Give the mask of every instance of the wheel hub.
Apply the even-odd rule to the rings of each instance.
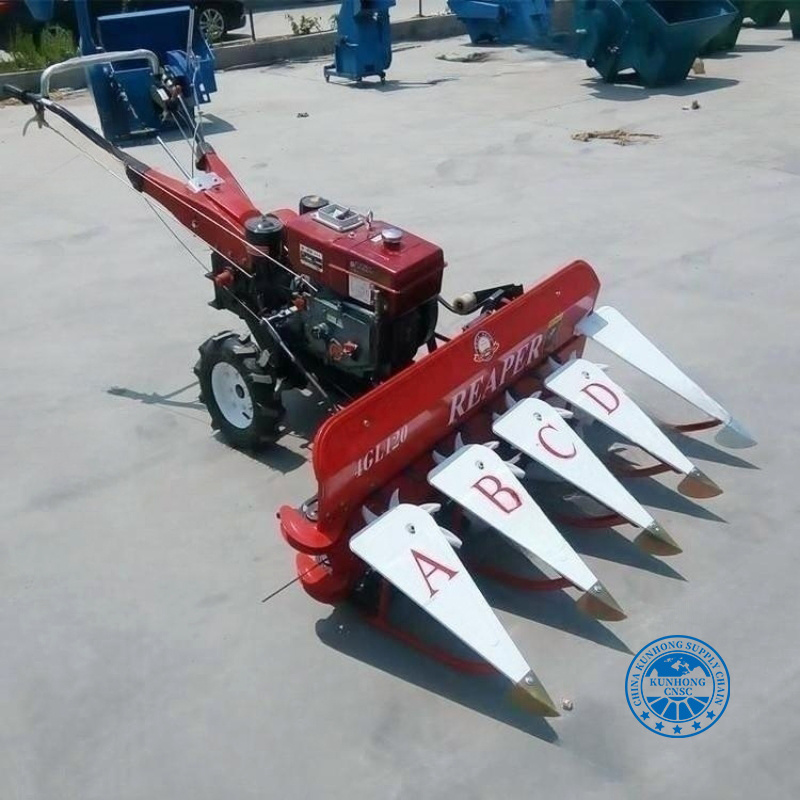
[[[253,402],[251,394],[242,374],[231,364],[222,360],[214,365],[211,374],[211,384],[215,403],[229,424],[243,430],[249,427],[253,421]]]
[[[201,30],[208,41],[213,43],[218,41],[223,38],[225,28],[224,21],[222,14],[218,9],[212,8],[206,8],[201,11],[199,19],[199,23]]]

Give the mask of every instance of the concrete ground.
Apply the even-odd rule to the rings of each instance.
[[[619,307],[746,422],[761,441],[757,449],[724,453],[704,437],[684,448],[727,491],[700,505],[678,497],[671,478],[630,485],[685,548],[683,555],[659,561],[632,546],[632,530],[568,535],[630,616],[619,624],[600,624],[581,615],[568,592],[530,596],[480,583],[505,625],[555,699],[571,698],[575,709],[550,723],[527,716],[506,703],[502,682],[454,674],[370,630],[352,612],[317,605],[296,586],[260,601],[294,577],[293,554],[278,534],[274,510],[315,490],[303,435],[316,424],[310,401],[294,400],[290,418],[295,432],[258,460],[227,448],[211,434],[191,373],[199,342],[236,321],[205,306],[211,293],[201,271],[138,198],[48,130],[20,133],[29,109],[0,108],[0,247],[5,277],[0,308],[5,345],[0,358],[0,509],[0,796],[5,800],[237,800],[271,798],[584,798],[591,800],[702,798],[782,800],[800,795],[797,597],[794,584],[800,552],[796,480],[798,355],[800,156],[796,75],[800,73],[800,45],[783,29],[743,32],[737,52],[706,61],[706,75],[661,92],[603,85],[583,63],[525,49],[492,50],[484,63],[448,63],[436,55],[471,51],[462,39],[399,48],[385,88],[324,84],[319,62],[221,74],[208,136],[262,208],[290,206],[310,191],[357,204],[443,245],[448,259],[445,294],[511,280],[530,284],[572,258],[587,258],[602,275],[604,300]],[[732,698],[723,719],[705,734],[681,742],[648,734],[630,715],[622,686],[631,655],[652,639],[683,633],[706,640],[723,655],[731,672]],[[572,133],[619,128],[661,137],[635,146],[573,141]],[[664,395],[655,385],[632,382],[645,401],[660,405]],[[88,97],[67,101],[78,112],[94,119]],[[163,161],[158,149],[143,147],[140,158]]]

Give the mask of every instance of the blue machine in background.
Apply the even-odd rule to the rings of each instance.
[[[338,16],[334,63],[323,68],[326,81],[333,75],[358,82],[369,76],[378,76],[383,83],[392,58],[389,9],[395,5],[395,0],[343,0]],[[549,36],[552,0],[448,0],[449,8],[464,24],[473,43],[528,44],[540,43]]]
[[[47,86],[52,74],[82,66],[86,68],[88,81],[97,109],[105,138],[113,142],[152,137],[171,127],[187,126],[193,129],[196,106],[209,102],[211,93],[216,91],[213,53],[201,33],[192,7],[176,7],[98,17],[94,29],[86,0],[74,0],[80,38],[80,57],[48,68],[43,75],[43,86]],[[53,0],[25,0],[33,16],[42,22],[51,19],[53,14]]]
[[[105,136],[111,140],[151,136],[180,122],[193,124],[196,105],[210,102],[210,94],[216,91],[213,54],[200,31],[191,8],[179,7],[98,17],[97,22],[98,47],[81,34],[81,51],[85,56],[95,52],[122,52],[137,49],[149,50],[158,57],[161,69],[160,86],[155,82],[148,62],[139,60],[91,67],[91,86]],[[166,113],[170,101],[174,101],[174,114]]]
[[[338,16],[336,41],[333,64],[324,67],[324,75],[327,82],[332,75],[360,82],[364,77],[378,76],[383,84],[392,59],[389,9],[395,5],[395,0],[343,0]]]
[[[473,43],[524,44],[533,44],[541,42],[549,36],[551,27],[551,10],[554,0],[448,0],[448,6],[464,25]]]

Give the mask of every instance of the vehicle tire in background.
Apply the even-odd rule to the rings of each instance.
[[[201,3],[197,10],[197,18],[200,29],[209,44],[215,44],[222,40],[227,32],[227,27],[225,10],[221,5],[213,3]]]

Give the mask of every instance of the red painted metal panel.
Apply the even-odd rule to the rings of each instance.
[[[340,233],[317,221],[309,212],[286,222],[286,242],[293,269],[326,285],[344,297],[350,296],[349,280],[351,276],[370,283],[381,289],[385,297],[388,316],[397,316],[433,298],[440,292],[445,264],[442,250],[436,245],[405,231],[398,247],[389,247],[381,241],[381,231],[391,227],[387,222],[375,221],[369,226],[363,225],[350,232]]]
[[[555,273],[500,310],[477,321],[468,330],[325,421],[314,439],[313,464],[319,486],[317,530],[327,535],[333,543],[342,532],[350,515],[365,498],[426,452],[452,429],[460,426],[508,386],[574,337],[574,325],[593,308],[600,285],[594,270],[586,262],[576,261]]]
[[[221,184],[199,192],[194,192],[187,183],[169,176],[154,168],[150,168],[144,173],[141,191],[157,201],[172,214],[184,226],[219,252],[230,258],[241,267],[245,267],[249,262],[251,254],[257,253],[256,249],[245,244],[244,221],[261,214],[248,197],[241,186],[225,164],[213,150],[203,155],[202,166],[204,172],[212,172],[222,179]]]

